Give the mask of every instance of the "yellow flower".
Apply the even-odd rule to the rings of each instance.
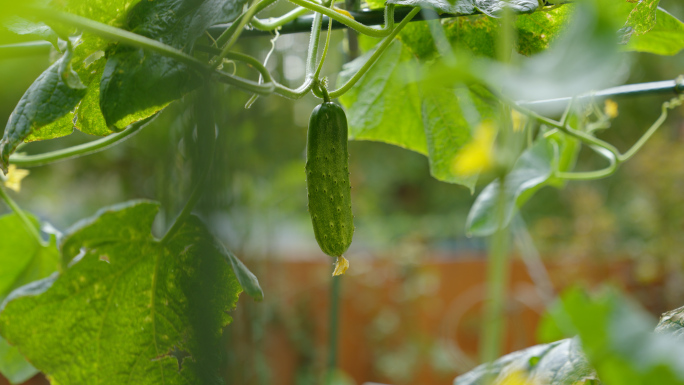
[[[470,176],[489,169],[493,164],[493,151],[492,149],[496,133],[496,128],[493,122],[488,120],[481,123],[477,128],[472,140],[462,148],[460,152],[453,158],[452,165],[452,170],[455,174],[463,176]]]
[[[5,187],[6,187],[17,192],[19,192],[21,188],[21,182],[30,172],[24,169],[18,169],[15,165],[11,164],[13,165],[9,165],[8,172],[5,177],[4,183]]]
[[[333,276],[337,276],[342,275],[345,273],[349,266],[349,263],[347,259],[342,256],[338,256],[336,260],[334,272],[333,271]]]
[[[527,121],[527,116],[513,109],[512,111],[511,109],[511,115],[513,126],[513,131],[516,132],[522,131]]]
[[[609,118],[613,119],[617,117],[618,115],[618,104],[610,99],[606,99],[604,107],[604,112]]]

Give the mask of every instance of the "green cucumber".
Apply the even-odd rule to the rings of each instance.
[[[317,106],[313,111],[310,118],[307,140],[307,150],[306,173],[308,196],[308,205],[316,240],[322,251],[326,254],[333,257],[341,257],[351,244],[354,230],[349,175],[348,160],[349,156],[347,148],[348,136],[347,120],[343,109],[339,106],[328,101]]]

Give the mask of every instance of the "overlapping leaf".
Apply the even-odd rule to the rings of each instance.
[[[24,224],[17,215],[11,214],[0,217],[0,233],[3,237],[0,246],[0,303],[13,290],[28,283],[48,276],[57,271],[59,264],[59,254],[53,237],[49,245],[43,247],[27,230]],[[11,383],[22,383],[35,375],[37,371],[32,365],[28,363],[15,347],[10,345],[0,336],[0,371]],[[32,218],[37,230],[38,222]]]
[[[503,193],[505,202],[504,211],[504,227],[510,222],[516,209],[522,205],[531,195],[548,181],[552,174],[553,150],[549,141],[541,137],[536,143],[522,154],[515,164],[513,168],[507,176]],[[499,226],[496,207],[501,191],[501,182],[497,180],[488,185],[478,196],[469,213],[466,225],[467,232],[472,235],[479,236],[492,235]]]
[[[30,87],[22,97],[9,119],[3,137],[0,141],[0,168],[6,171],[8,165],[9,157],[20,143],[37,131],[41,131],[41,138],[51,138],[65,135],[73,131],[72,124],[68,120],[68,113],[74,109],[86,93],[84,88],[72,88],[65,81],[61,69],[69,57],[65,55],[48,68]],[[50,124],[57,121],[57,124]]]
[[[61,274],[30,284],[12,292],[0,311],[0,333],[13,344],[38,368],[62,385],[90,383],[109,384],[133,383],[140,384],[217,384],[221,328],[231,320],[226,312],[234,307],[241,288],[226,258],[204,226],[197,218],[191,217],[165,245],[152,237],[150,229],[158,208],[158,204],[147,202],[133,202],[103,210],[91,219],[79,223],[66,234],[61,245],[63,260],[71,260],[70,267]]]
[[[131,123],[147,117],[201,84],[198,75],[185,65],[165,56],[135,48],[118,46],[109,57],[103,73],[100,91],[100,105],[108,125],[122,128]],[[215,24],[229,22],[235,19],[241,13],[246,0],[205,0],[199,1],[177,0],[164,0],[151,2],[142,2],[132,9],[128,16],[125,28],[141,35],[157,40],[189,53],[196,38],[203,34],[207,27]]]

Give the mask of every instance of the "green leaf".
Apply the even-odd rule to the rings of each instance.
[[[675,55],[684,49],[684,23],[664,10],[659,8],[656,13],[657,24],[646,34],[639,36],[632,35],[625,48],[630,51],[644,52],[662,55]]]
[[[614,290],[607,291],[591,298],[579,289],[571,289],[562,295],[562,307],[552,315],[559,321],[559,326],[569,333],[578,333],[587,356],[602,382],[606,384],[635,385],[660,384],[676,385],[684,384],[684,347],[678,339],[669,334],[660,334],[673,331],[672,313],[664,316],[659,333],[653,333],[653,320],[646,312]]]
[[[548,344],[535,346],[506,355],[493,362],[491,367],[494,377],[494,384],[511,383],[506,381],[507,376],[515,372],[523,374],[527,377],[525,383],[533,384],[566,385],[581,384],[590,379],[594,379],[595,375],[583,354],[578,339],[566,339]],[[489,367],[484,363],[471,371],[457,377],[453,385],[478,385],[483,384],[487,376]]]
[[[219,243],[219,249],[228,262],[230,263],[239,283],[248,295],[258,302],[262,301],[264,295],[257,278],[233,253],[226,249],[223,245]]]
[[[69,57],[64,55],[37,78],[22,97],[9,118],[3,137],[0,141],[0,168],[6,171],[9,157],[20,143],[39,130],[41,138],[52,138],[66,135],[73,131],[73,126],[65,124],[61,118],[70,113],[84,96],[86,90],[69,87],[63,79],[60,68]],[[50,124],[57,121],[61,123],[54,125]]]
[[[231,321],[226,312],[234,308],[241,288],[230,266],[216,247],[213,237],[196,217],[192,216],[166,244],[162,244],[151,235],[150,229],[158,210],[158,204],[150,202],[131,202],[102,210],[93,217],[79,223],[67,232],[61,245],[62,259],[71,261],[70,267],[58,276],[53,276],[16,290],[8,298],[0,315],[0,333],[13,344],[37,367],[61,385],[92,383],[107,384],[219,384],[218,371],[221,361],[220,337],[222,328]]]
[[[392,4],[433,9],[439,12],[463,15],[472,15],[481,12],[491,17],[496,17],[500,16],[504,8],[509,8],[517,13],[529,13],[533,12],[538,8],[539,2],[536,0],[514,0],[510,1],[494,0],[393,0],[388,0],[387,3]]]
[[[151,115],[195,88],[202,82],[200,76],[185,65],[167,57],[140,49],[120,45],[116,48],[108,58],[102,77],[100,92],[100,105],[107,125],[122,129],[133,122],[141,120]],[[204,33],[209,26],[221,23],[231,22],[241,14],[246,0],[162,0],[141,2],[130,11],[124,28],[136,33],[156,40],[188,53],[192,51],[195,40]]]
[[[11,31],[17,34],[34,36],[52,43],[55,49],[59,49],[58,40],[58,36],[49,26],[42,22],[33,22],[17,16],[10,16],[5,23],[5,26]]]
[[[505,198],[504,219],[504,227],[509,223],[516,209],[520,207],[540,188],[548,181],[552,173],[551,163],[553,159],[553,151],[548,140],[541,138],[536,141],[534,145],[525,151],[516,162],[506,179],[504,194]],[[478,196],[469,213],[466,224],[468,234],[476,236],[485,236],[493,234],[498,229],[497,211],[497,204],[500,192],[500,181],[496,180],[488,185]]]
[[[458,89],[448,88],[440,88],[432,89],[423,95],[423,118],[429,153],[430,172],[436,179],[447,182],[460,184],[469,188],[472,192],[477,181],[477,175],[467,176],[457,175],[453,170],[453,160],[460,151],[472,138],[471,132],[481,121],[492,117],[494,113],[492,106],[484,101],[479,95],[463,87]],[[470,119],[465,119],[468,114]]]
[[[441,20],[445,35],[454,49],[466,49],[477,56],[496,58],[496,42],[501,32],[501,25],[500,20],[481,15],[450,18]],[[528,56],[541,52],[549,48],[550,44],[563,32],[569,23],[569,19],[574,7],[570,5],[564,5],[550,11],[519,15],[516,19],[517,39],[516,49],[521,54]],[[432,59],[437,53],[436,48],[428,22],[414,22],[406,26],[399,35],[401,39],[419,59]]]
[[[30,282],[44,278],[57,271],[59,264],[59,256],[54,236],[48,246],[41,245],[26,228],[24,224],[16,214],[10,214],[0,217],[0,234],[2,234],[2,242],[0,242],[0,279],[0,303],[13,290]],[[0,338],[0,372],[12,383],[22,383],[35,375],[38,371],[24,359],[15,347],[10,346],[4,339]],[[27,214],[35,224],[36,229],[39,229],[38,221],[34,218]]]
[[[20,384],[26,382],[38,373],[39,371],[30,364],[19,352],[17,348],[10,345],[0,336],[0,373],[12,384]]]
[[[629,15],[626,24],[633,29],[633,33],[637,35],[637,36],[642,35],[650,31],[656,24],[656,13],[658,6],[660,0],[639,0]]]
[[[340,101],[346,109],[349,127],[349,138],[355,140],[370,140],[386,142],[427,155],[427,147],[421,112],[419,93],[417,84],[412,81],[415,76],[415,61],[400,41],[393,41],[379,59],[347,93],[340,97]],[[366,61],[373,51],[369,51],[364,55],[345,65],[338,77],[338,85],[344,84]]]

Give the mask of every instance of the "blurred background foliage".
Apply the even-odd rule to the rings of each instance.
[[[264,283],[266,301],[257,305],[243,298],[224,337],[234,353],[225,364],[229,384],[315,384],[323,370],[328,258],[317,250],[307,211],[304,168],[306,133],[310,112],[319,101],[310,95],[296,102],[275,96],[259,98],[248,110],[243,107],[251,95],[226,87],[218,114],[219,140],[212,180],[198,208],[218,236],[253,269]],[[343,294],[348,301],[342,326],[343,341],[368,341],[347,348],[366,360],[364,370],[379,379],[403,385],[419,379],[443,382],[472,365],[443,342],[449,332],[436,339],[430,329],[440,329],[439,317],[449,316],[449,303],[436,293],[448,289],[448,267],[429,261],[484,261],[485,241],[464,236],[465,217],[475,198],[465,187],[440,182],[430,177],[427,159],[422,155],[382,143],[354,141],[349,144],[352,191],[356,230],[349,254],[351,282]],[[544,262],[564,268],[550,268],[552,278],[562,276],[569,266],[583,266],[575,276],[597,275],[588,282],[606,281],[610,271],[619,273],[616,279],[626,287],[657,287],[637,293],[637,298],[655,314],[684,304],[684,231],[684,112],[678,108],[644,149],[609,179],[568,183],[564,189],[544,187],[521,211]],[[140,133],[119,146],[88,157],[32,169],[16,198],[22,207],[61,229],[107,205],[137,198],[157,199],[164,205],[156,229],[160,234],[181,208],[193,180],[187,160],[193,157],[189,108],[183,101],[174,103]],[[664,97],[619,99],[619,116],[601,137],[624,150],[630,146],[657,117]],[[21,95],[55,56],[47,54],[0,61],[0,121],[6,121]],[[283,35],[275,40],[275,51],[267,66],[278,82],[297,87],[303,79],[308,34]],[[669,57],[627,52],[632,60],[627,84],[672,79],[683,73],[684,53]],[[347,59],[345,31],[334,31],[331,50],[323,70],[335,85],[335,74]],[[20,151],[39,153],[94,139],[78,132],[68,137],[28,145]],[[540,309],[542,304],[529,304],[528,286],[512,294],[511,310],[520,322],[530,322],[529,308]],[[240,39],[239,50],[263,59],[271,46],[268,36]],[[467,341],[479,328],[476,316],[463,313],[459,341]],[[529,328],[513,324],[508,350],[524,347],[534,336],[519,336]],[[581,152],[578,169],[595,169],[603,163],[590,151]],[[678,0],[662,0],[660,5],[679,19],[684,19],[684,5]],[[335,380],[342,385],[358,379],[342,371]],[[473,282],[483,281],[484,270],[476,267]],[[615,262],[612,268],[598,268],[597,264]],[[277,14],[287,7],[280,3],[272,12]],[[525,274],[521,264],[511,274]],[[426,23],[420,21],[409,28],[422,28]],[[341,369],[350,362],[343,354]]]

